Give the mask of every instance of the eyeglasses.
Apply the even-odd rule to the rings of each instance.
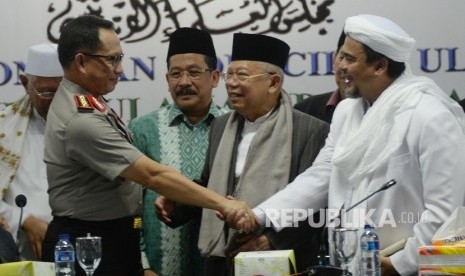
[[[249,79],[265,75],[272,75],[277,74],[272,72],[267,72],[259,74],[253,75],[249,75],[245,73],[235,73],[237,72],[231,73],[227,72],[223,72],[222,75],[222,77],[225,82],[233,80],[233,79],[237,81],[243,82],[249,80]]]
[[[35,87],[31,86],[34,93],[38,94],[37,95],[40,99],[49,100],[53,98],[55,94],[55,92],[49,91],[40,91],[42,92],[37,91]]]
[[[185,72],[191,80],[199,80],[204,73],[214,71],[214,69],[207,68],[202,70],[198,69],[182,70],[173,70],[167,73],[168,79],[171,81],[179,81],[184,75]]]
[[[122,61],[124,56],[124,54],[114,55],[115,56],[110,55],[106,55],[87,53],[83,53],[83,55],[92,57],[103,58],[107,60],[108,61],[110,61],[113,67],[117,67]]]

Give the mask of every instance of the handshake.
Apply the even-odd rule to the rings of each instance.
[[[225,200],[221,204],[220,210],[216,210],[216,216],[227,223],[232,228],[238,230],[247,234],[252,232],[259,227],[258,219],[250,208],[245,202],[236,200],[231,196],[227,196]],[[173,223],[171,216],[175,209],[176,203],[164,196],[159,196],[154,203],[157,217],[163,222],[169,226]]]

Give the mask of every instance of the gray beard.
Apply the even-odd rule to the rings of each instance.
[[[361,97],[361,96],[358,90],[356,89],[351,89],[347,91],[344,91],[344,94],[346,98],[356,99]]]

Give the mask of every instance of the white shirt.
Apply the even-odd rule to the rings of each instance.
[[[250,145],[254,137],[257,133],[261,125],[265,122],[269,115],[270,115],[271,111],[263,116],[258,118],[253,122],[250,121],[245,118],[244,127],[242,131],[242,138],[238,146],[237,158],[236,162],[235,171],[235,176],[238,177],[242,174],[246,160]]]
[[[10,186],[6,195],[5,200],[0,202],[0,209],[4,215],[10,227],[10,231],[16,240],[20,213],[20,208],[16,206],[15,199],[17,195],[21,194],[25,195],[27,199],[27,203],[23,211],[22,224],[27,217],[31,215],[50,222],[52,218],[47,193],[48,185],[45,164],[43,160],[44,154],[44,143],[45,119],[41,117],[34,108],[33,113],[29,121],[25,136],[22,154],[21,162],[15,177]],[[21,244],[24,245],[23,250],[24,255],[27,259],[34,256],[28,256],[29,245],[27,237],[25,233],[20,233]]]

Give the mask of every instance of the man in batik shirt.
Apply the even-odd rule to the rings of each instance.
[[[174,168],[190,179],[199,179],[203,167],[208,145],[208,133],[211,122],[217,116],[228,112],[212,103],[212,89],[218,85],[220,74],[216,67],[217,63],[216,55],[211,36],[206,32],[191,28],[180,28],[171,34],[167,58],[168,71],[166,78],[174,103],[131,121],[129,126],[134,135],[134,144],[145,154],[156,161]],[[155,216],[155,212],[153,204],[159,194],[147,189],[144,193],[143,214],[143,235],[142,252],[146,254],[149,263],[144,264],[144,269],[150,269],[161,275],[201,275],[203,264],[197,246],[199,226],[199,221],[195,220],[179,228],[173,229],[160,222]]]

